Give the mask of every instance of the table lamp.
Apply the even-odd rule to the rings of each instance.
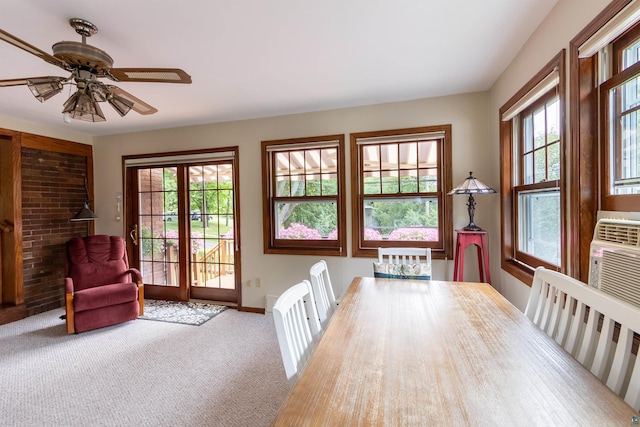
[[[475,203],[473,194],[479,194],[496,193],[496,191],[478,180],[471,173],[463,182],[448,193],[448,195],[461,194],[468,194],[469,196],[467,205],[470,221],[468,225],[463,228],[463,230],[470,231],[478,231],[482,229],[474,223]]]

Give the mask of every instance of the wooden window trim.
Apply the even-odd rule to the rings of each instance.
[[[438,203],[439,242],[402,241],[402,245],[408,247],[432,247],[432,259],[453,259],[453,223],[451,205],[451,198],[447,196],[447,192],[452,188],[452,176],[451,159],[452,155],[451,130],[451,124],[431,126],[390,130],[353,133],[350,135],[351,171],[352,238],[352,257],[377,257],[377,247],[382,246],[397,246],[397,242],[378,242],[374,247],[363,244],[363,237],[360,232],[364,224],[364,219],[362,215],[364,198],[387,197],[391,195],[381,195],[361,194],[360,187],[362,167],[357,143],[358,139],[378,137],[388,137],[437,132],[444,132],[443,143],[439,145],[439,177],[438,184],[440,190],[436,193],[416,193],[421,197],[437,197]],[[410,197],[412,193],[406,193],[400,197]]]
[[[572,249],[568,273],[575,278],[587,283],[590,266],[590,246],[597,217],[598,201],[600,196],[598,184],[599,164],[598,160],[597,61],[597,55],[587,58],[579,58],[578,48],[611,19],[629,4],[633,0],[612,0],[610,4],[587,25],[569,44],[569,109],[570,113],[569,128],[570,140],[568,151],[570,168],[569,175],[569,205],[572,207],[569,212],[569,223],[574,225],[567,230],[568,242]]]
[[[501,205],[501,268],[519,280],[530,286],[533,279],[534,268],[530,265],[525,264],[525,260],[535,262],[536,266],[543,263],[535,258],[524,257],[516,260],[517,216],[515,200],[517,196],[513,179],[513,165],[515,154],[513,148],[513,120],[502,121],[503,114],[512,106],[521,99],[540,82],[557,68],[560,78],[558,83],[560,135],[561,169],[560,178],[557,182],[561,192],[561,244],[561,271],[565,269],[567,257],[565,231],[567,227],[564,190],[566,157],[565,152],[565,88],[565,50],[563,49],[499,109],[499,120],[501,177],[500,191]]]
[[[261,143],[262,169],[263,197],[263,249],[265,254],[317,255],[322,256],[346,256],[346,216],[345,135],[331,135],[263,141]],[[337,202],[337,214],[338,240],[299,240],[275,239],[275,231],[273,224],[275,219],[274,210],[274,202],[276,198],[271,196],[271,182],[273,166],[270,162],[271,157],[268,152],[268,147],[319,143],[328,141],[337,141],[338,161],[337,169],[338,189],[338,195],[334,198]],[[321,197],[316,200],[327,200]],[[293,201],[296,198],[288,198]]]

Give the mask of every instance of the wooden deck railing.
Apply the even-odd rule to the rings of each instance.
[[[208,251],[201,257],[196,253],[192,255],[192,285],[197,286],[203,286],[208,281],[232,271],[233,263],[232,257],[233,253],[232,247],[233,241],[225,240],[221,240],[217,245]]]

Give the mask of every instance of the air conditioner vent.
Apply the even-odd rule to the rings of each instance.
[[[611,295],[636,306],[640,307],[640,258],[639,254],[609,251],[602,251],[602,259],[600,275],[600,290]]]
[[[628,246],[640,246],[640,227],[637,222],[635,223],[627,221],[606,220],[602,220],[598,222],[594,239],[602,242],[606,242],[622,244]]]

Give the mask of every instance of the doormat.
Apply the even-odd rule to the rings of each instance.
[[[144,315],[139,317],[139,319],[150,320],[199,326],[226,310],[229,307],[220,305],[195,302],[186,302],[145,299],[144,306]]]

